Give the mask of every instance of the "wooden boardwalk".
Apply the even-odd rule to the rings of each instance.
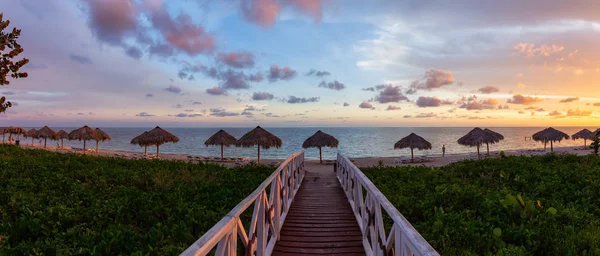
[[[333,171],[333,167],[328,167],[329,171],[307,172],[302,185],[298,191],[282,228],[279,240],[274,248],[273,255],[307,255],[311,254],[336,255],[365,255],[362,234],[348,200]]]

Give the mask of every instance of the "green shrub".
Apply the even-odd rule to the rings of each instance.
[[[431,245],[443,255],[600,255],[600,178],[600,159],[593,156],[549,155],[540,157],[512,157],[461,162],[438,168],[412,167],[364,168],[364,172]]]
[[[132,255],[173,255],[181,252],[196,240],[258,186],[275,169],[266,167],[230,168],[212,165],[160,160],[129,160],[112,158],[53,153],[45,150],[24,150],[14,146],[0,145],[0,255],[21,255],[43,254],[48,255],[86,255],[91,254]]]

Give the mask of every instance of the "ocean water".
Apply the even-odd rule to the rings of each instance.
[[[405,156],[410,154],[410,149],[394,150],[392,145],[402,138],[413,132],[421,136],[432,143],[433,149],[425,151],[415,150],[415,155],[436,155],[441,154],[442,145],[446,145],[446,154],[455,154],[476,152],[476,148],[459,145],[456,141],[473,128],[408,127],[404,128],[344,128],[340,127],[326,128],[264,128],[282,139],[283,144],[281,148],[261,149],[261,158],[268,158],[283,159],[293,153],[303,150],[301,146],[304,140],[319,130],[332,135],[339,140],[339,148],[323,148],[323,159],[334,159],[338,151],[352,158]],[[220,147],[216,146],[205,147],[204,142],[221,128],[165,128],[181,139],[177,144],[165,144],[160,147],[161,153],[220,157]],[[490,145],[490,151],[542,148],[544,144],[524,139],[545,127],[505,127],[491,129],[504,135],[505,139],[498,144]],[[132,138],[152,128],[105,128],[99,127],[111,135],[112,141],[100,142],[100,149],[133,152],[143,152],[143,148],[129,144]],[[256,157],[256,148],[247,148],[225,147],[225,157]],[[253,128],[223,128],[238,139]],[[583,146],[583,140],[567,140],[555,144],[555,147],[574,146]],[[305,156],[309,159],[319,159],[318,148],[305,149]],[[580,131],[584,127],[558,127],[556,128],[570,135]],[[83,142],[74,141],[65,141],[65,146],[83,148]],[[51,127],[57,131],[63,129],[69,132],[75,127]],[[95,147],[95,142],[87,142],[87,147],[91,148]],[[154,147],[148,147],[150,153],[156,152]],[[31,143],[31,139],[21,139],[27,144]],[[594,131],[596,127],[585,127]],[[50,146],[57,143],[48,141]],[[480,150],[485,151],[485,146]]]

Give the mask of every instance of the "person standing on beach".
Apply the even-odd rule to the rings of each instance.
[[[446,149],[444,144],[442,147],[442,156],[445,157],[445,153]]]

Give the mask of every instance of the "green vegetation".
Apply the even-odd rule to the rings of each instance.
[[[183,162],[152,160],[130,160],[56,153],[42,150],[24,150],[14,146],[0,145],[0,255],[177,255],[196,240],[260,184],[275,169],[264,167],[253,167],[229,169],[215,165],[192,164]]]
[[[365,173],[435,249],[442,255],[600,255],[600,158],[594,155],[580,157],[572,155],[564,156],[549,155],[541,157],[515,157],[461,162],[439,168],[417,167],[375,167],[362,169]]]

